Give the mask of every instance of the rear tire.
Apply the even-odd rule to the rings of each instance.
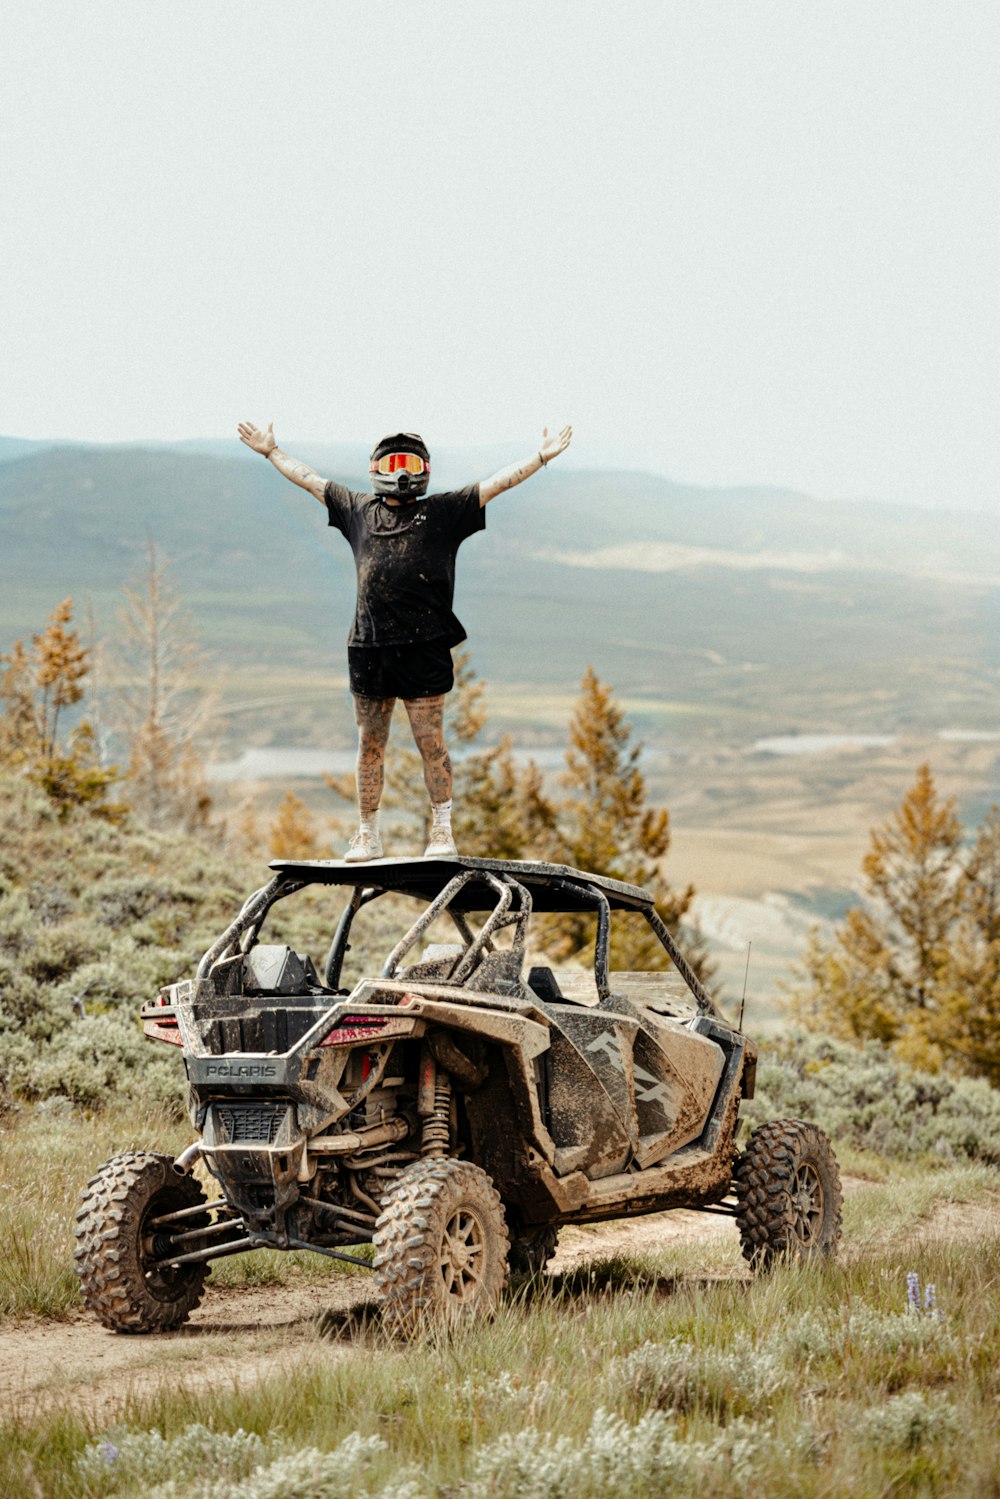
[[[509,1242],[503,1206],[489,1176],[474,1164],[449,1158],[421,1160],[405,1170],[383,1199],[383,1209],[373,1237],[375,1281],[382,1298],[386,1322],[392,1330],[408,1338],[435,1321],[450,1323],[489,1316],[495,1309],[506,1279]]]
[[[736,1213],[744,1256],[755,1269],[766,1269],[782,1256],[803,1260],[833,1257],[841,1231],[841,1191],[838,1167],[829,1140],[817,1126],[799,1120],[778,1120],[760,1125],[751,1135],[735,1166],[734,1178],[738,1205]]]
[[[76,1219],[74,1260],[85,1304],[111,1330],[128,1334],[170,1330],[182,1324],[201,1300],[209,1266],[195,1263],[171,1269],[152,1270],[147,1267],[170,1251],[169,1246],[155,1241],[167,1235],[145,1227],[153,1218],[206,1202],[200,1183],[190,1175],[181,1175],[174,1169],[172,1157],[148,1152],[127,1152],[109,1159],[87,1184]],[[185,1231],[208,1226],[208,1213],[184,1221]]]
[[[558,1241],[558,1231],[555,1227],[543,1226],[514,1236],[511,1241],[509,1256],[510,1271],[514,1274],[537,1277],[543,1274],[548,1264],[555,1255]]]

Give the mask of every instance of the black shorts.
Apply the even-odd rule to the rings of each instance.
[[[352,695],[376,699],[402,698],[407,700],[437,696],[449,692],[455,684],[451,650],[444,637],[423,642],[381,646],[348,646],[349,681]]]

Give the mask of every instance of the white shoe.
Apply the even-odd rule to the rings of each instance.
[[[383,858],[383,847],[380,834],[363,827],[353,836],[344,857],[345,862],[362,862]]]
[[[446,828],[436,828],[431,831],[430,840],[424,852],[424,857],[446,857],[457,856],[458,850],[450,830]]]

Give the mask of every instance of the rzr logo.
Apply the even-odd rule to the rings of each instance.
[[[236,1064],[208,1063],[205,1070],[207,1078],[234,1080],[238,1079],[261,1080],[275,1079],[278,1075],[277,1065],[265,1063],[242,1063]]]
[[[635,1085],[635,1096],[638,1101],[660,1103],[666,1111],[669,1105],[669,1095],[664,1083],[634,1063],[633,1074]],[[588,1053],[603,1052],[616,1070],[624,1073],[624,1063],[619,1045],[612,1033],[605,1031],[586,1047]]]
[[[669,1105],[669,1095],[665,1086],[661,1081],[638,1066],[633,1066],[634,1078],[636,1083],[635,1094],[637,1100],[645,1102],[657,1102],[661,1104],[666,1112]],[[645,1085],[641,1089],[639,1084]]]
[[[604,1052],[607,1057],[617,1070],[624,1072],[624,1066],[619,1045],[615,1036],[609,1031],[604,1031],[585,1048],[589,1053]]]

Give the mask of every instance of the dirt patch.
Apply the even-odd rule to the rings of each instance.
[[[916,1245],[927,1242],[951,1241],[959,1243],[985,1238],[996,1234],[1000,1216],[1000,1196],[992,1193],[987,1203],[963,1203],[947,1201],[938,1202],[929,1216],[917,1222],[906,1234],[907,1242]]]
[[[553,1271],[562,1271],[588,1260],[611,1255],[653,1251],[673,1245],[686,1245],[727,1239],[738,1245],[737,1230],[732,1218],[682,1210],[673,1210],[668,1213],[655,1214],[635,1219],[565,1228],[560,1235],[558,1250],[551,1264]]]
[[[114,1418],[133,1397],[150,1394],[166,1383],[195,1388],[210,1382],[214,1389],[249,1381],[287,1365],[343,1357],[349,1350],[349,1341],[333,1342],[323,1336],[322,1319],[332,1317],[344,1324],[373,1298],[370,1284],[359,1277],[331,1278],[299,1286],[207,1289],[205,1300],[181,1330],[147,1337],[114,1334],[100,1326],[90,1314],[82,1311],[66,1322],[30,1320],[15,1324],[0,1332],[0,1404],[25,1416],[32,1410],[58,1404],[74,1405],[89,1415]],[[239,1352],[233,1352],[233,1334],[239,1334]]]

